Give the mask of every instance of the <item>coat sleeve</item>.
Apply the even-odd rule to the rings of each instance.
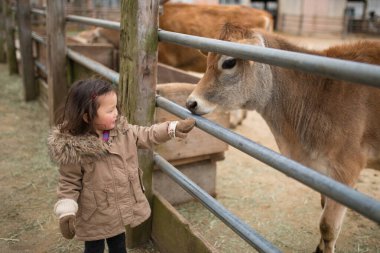
[[[138,126],[136,125],[129,125],[130,129],[130,131],[131,129],[136,140],[137,147],[140,148],[147,148],[152,149],[155,144],[158,144],[163,143],[171,139],[171,138],[168,133],[168,128],[169,122],[163,122],[165,123],[161,123],[155,124],[149,127]]]
[[[58,187],[57,191],[58,199],[72,199],[77,202],[78,200],[79,195],[82,188],[82,179],[83,173],[80,164],[66,164],[64,165],[60,165],[59,172],[59,180]]]

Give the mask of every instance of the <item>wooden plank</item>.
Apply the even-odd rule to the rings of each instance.
[[[41,78],[37,78],[37,82],[39,86],[40,93],[39,98],[39,100],[43,107],[48,111],[48,86],[45,80]]]
[[[74,83],[75,81],[84,79],[93,78],[97,76],[98,76],[98,74],[87,68],[79,63],[75,62],[76,61],[69,60],[69,65],[71,69],[70,79],[71,77],[70,83]]]
[[[10,0],[5,0],[3,3],[5,4],[6,18],[6,27],[7,51],[7,59],[9,74],[18,74],[18,64],[16,56],[15,36],[14,23],[14,15],[11,9],[10,2]]]
[[[157,83],[159,84],[164,83],[179,82],[190,83],[195,84],[199,82],[200,78],[200,77],[192,73],[181,70],[165,64],[159,63],[158,64],[158,72],[157,79],[158,77]]]
[[[221,153],[215,153],[204,155],[197,156],[191,157],[183,158],[176,160],[171,160],[170,163],[174,166],[180,165],[189,164],[205,160],[220,161],[224,160],[225,159],[224,154],[224,152],[219,152]]]
[[[153,204],[153,216],[152,237],[156,245],[158,245],[160,252],[173,253],[181,252],[182,253],[209,253],[218,252],[215,248],[206,241],[198,231],[194,229],[188,221],[167,201],[158,193],[155,192]]]
[[[5,48],[6,37],[5,28],[5,23],[6,19],[5,18],[6,14],[5,5],[5,1],[3,0],[1,4],[0,2],[0,62],[3,63],[6,61]]]
[[[38,96],[38,87],[35,82],[34,63],[32,46],[31,25],[31,10],[29,0],[18,0],[17,3],[17,10],[19,33],[20,47],[22,67],[23,82],[24,90],[24,97],[25,101],[35,100]]]
[[[209,253],[218,252],[214,247],[205,240],[199,232],[195,230],[187,220],[167,201],[158,193],[154,192],[153,211],[153,221],[152,236],[155,243],[159,248],[160,252],[175,253],[181,252],[182,253]]]
[[[121,1],[120,62],[119,101],[122,114],[127,116],[130,123],[147,126],[153,123],[155,107],[155,95],[157,68],[158,22],[158,0],[148,0],[144,1],[132,0],[123,0]],[[144,172],[144,176],[143,180],[146,187],[146,195],[150,203],[152,203],[152,182],[153,160],[152,151],[145,150],[139,152],[139,158],[140,166]],[[127,229],[127,245],[132,248],[149,240],[151,232],[151,218],[149,220],[135,229]]]
[[[68,91],[66,64],[66,54],[65,31],[64,1],[64,0],[56,0],[52,1],[47,1],[47,55],[48,77],[48,82],[49,118],[50,124],[55,124],[57,117],[56,113],[58,109],[64,102],[64,98]]]

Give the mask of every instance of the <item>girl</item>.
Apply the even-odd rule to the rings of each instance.
[[[92,79],[75,82],[70,89],[61,118],[48,139],[49,151],[52,159],[59,164],[58,200],[54,208],[55,214],[59,217],[60,231],[65,238],[70,239],[76,235],[77,239],[85,241],[85,252],[104,252],[104,239],[106,239],[110,253],[126,252],[125,239],[125,225],[134,227],[140,224],[150,216],[150,206],[144,194],[141,178],[142,173],[138,166],[137,148],[152,148],[154,144],[162,143],[174,137],[185,138],[187,133],[194,127],[195,121],[191,119],[156,124],[150,127],[143,127],[129,124],[124,117],[119,116],[117,106],[117,95],[112,85],[104,80]]]

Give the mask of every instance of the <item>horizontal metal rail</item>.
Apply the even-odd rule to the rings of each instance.
[[[46,76],[48,75],[48,71],[45,65],[40,62],[41,61],[35,60],[35,62],[34,60],[35,64],[39,70],[45,74]]]
[[[119,83],[119,73],[87,57],[68,48],[67,47],[66,51],[69,58],[81,64],[91,70],[103,76],[112,82],[112,83],[117,84]]]
[[[199,200],[200,202],[223,222],[235,232],[243,239],[253,247],[260,252],[282,252],[274,246],[249,226],[234,215],[223,206],[206,192],[193,182],[184,175],[163,158],[159,154],[155,153],[153,158],[157,166],[164,172],[168,175],[178,184],[185,190],[195,198]]]
[[[326,57],[293,52],[276,49],[243,44],[238,43],[206,38],[159,30],[158,32],[159,40],[163,42],[168,42],[180,45],[204,50],[221,54],[232,56],[241,59],[257,61],[263,63],[320,74],[331,78],[343,80],[353,83],[359,83],[366,84],[371,86],[380,87],[380,66],[337,59]]]
[[[46,11],[45,9],[33,8],[31,10],[32,13],[38,15],[47,17],[46,16]]]
[[[294,179],[350,208],[370,219],[380,224],[380,202],[343,184],[336,181],[305,166],[283,156],[276,152],[258,144],[253,141],[202,117],[192,114],[188,110],[161,96],[156,96],[156,105],[181,118],[185,118],[190,117],[195,119],[197,127],[238,149],[251,156],[269,165],[279,171]]]
[[[74,15],[70,15],[66,16],[66,18],[67,22],[68,21],[85,24],[90,25],[98,26],[101,27],[116,30],[120,30],[120,23],[118,22],[111,21],[93,18],[80,16]]]
[[[89,17],[74,15],[67,15],[66,17],[66,21],[79,23],[83,24],[92,25],[115,30],[120,30],[120,22],[111,21],[107,20],[93,18]],[[42,9],[32,8],[31,11],[32,13],[43,16],[46,16],[46,10]]]
[[[32,38],[38,42],[42,44],[47,45],[46,40],[41,36],[35,32],[32,32]]]

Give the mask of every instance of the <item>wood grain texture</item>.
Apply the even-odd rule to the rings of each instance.
[[[36,99],[38,95],[38,87],[35,82],[34,63],[32,46],[31,25],[31,16],[29,0],[18,0],[17,3],[17,10],[19,33],[20,47],[22,67],[23,82],[24,90],[24,97],[25,101],[28,101]]]
[[[57,117],[56,112],[63,103],[68,90],[66,66],[66,54],[65,31],[64,0],[47,1],[47,56],[48,78],[48,92],[49,118],[51,125],[55,122]]]

